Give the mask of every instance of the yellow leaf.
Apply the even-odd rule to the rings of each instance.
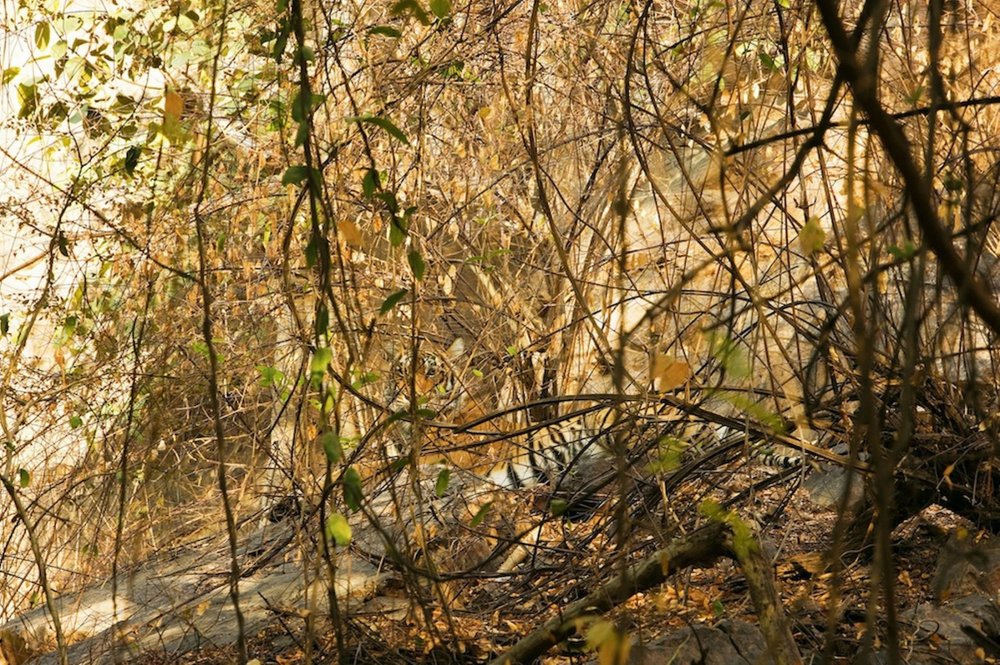
[[[826,234],[816,217],[810,217],[804,225],[799,235],[799,241],[802,252],[808,256],[813,254],[823,249]]]
[[[665,553],[661,552],[660,557],[660,562],[661,570],[664,576],[668,575],[671,569],[670,566],[670,560],[669,556]]]
[[[614,639],[602,646],[599,653],[599,661],[600,665],[626,665],[629,661],[629,657],[631,646],[631,642],[626,635],[616,633]]]
[[[653,367],[653,378],[659,380],[659,390],[666,391],[676,388],[688,382],[692,376],[692,371],[689,365],[685,362],[670,356],[658,355],[654,358]]]
[[[359,228],[354,222],[345,219],[338,222],[338,229],[347,244],[354,247],[360,247],[363,243],[363,237]]]
[[[587,630],[586,641],[589,648],[598,650],[598,665],[623,665],[627,663],[631,645],[628,636],[618,631],[610,621],[598,620]]]
[[[183,113],[184,103],[180,95],[172,91],[167,91],[164,97],[164,115],[166,123],[172,120],[175,122],[179,121]]]
[[[950,489],[953,485],[950,477],[955,468],[955,464],[949,464],[945,469],[942,475],[945,483]]]
[[[604,620],[598,620],[591,625],[586,634],[586,641],[587,647],[593,650],[600,649],[610,640],[614,639],[615,629],[611,622]]]

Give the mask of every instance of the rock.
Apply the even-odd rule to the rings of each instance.
[[[929,602],[919,605],[911,611],[901,613],[900,618],[910,629],[910,637],[914,644],[925,645],[934,645],[933,654],[926,654],[915,659],[914,662],[957,662],[964,663],[981,662],[976,650],[985,648],[978,633],[995,641],[1000,633],[1000,607],[990,599],[979,595],[972,595],[941,606]]]
[[[653,643],[633,646],[629,660],[629,665],[737,665],[741,663],[767,665],[774,662],[768,653],[762,633],[755,625],[736,620],[726,620],[714,627],[703,626],[685,627]]]
[[[229,566],[228,546],[223,539],[191,545],[178,552],[163,553],[120,578],[117,601],[113,606],[110,581],[55,599],[64,634],[72,643],[67,650],[70,663],[94,663],[133,662],[143,653],[180,654],[202,646],[225,646],[236,640],[236,619],[226,582]],[[241,606],[247,635],[252,635],[269,624],[274,607],[305,607],[302,563],[277,559],[240,580]],[[58,662],[51,620],[45,608],[40,606],[0,627],[0,633],[20,637],[28,647],[46,647],[40,658],[31,662],[41,665]],[[365,597],[376,591],[385,576],[364,560],[340,552],[336,588],[340,598]],[[278,543],[287,532],[283,526],[273,525],[244,539],[238,550],[258,552],[260,543],[267,545]],[[240,564],[246,569],[255,561],[248,555],[242,555]],[[325,588],[310,595],[325,599]]]
[[[847,487],[848,470],[841,468],[832,468],[830,469],[823,469],[811,475],[804,481],[803,486],[811,503],[818,508],[826,510],[835,509],[839,504]],[[855,511],[864,499],[864,478],[856,472],[851,480],[850,494],[847,511]]]
[[[977,593],[989,594],[995,597],[1000,587],[1000,538],[987,538],[977,542],[973,533],[963,527],[959,527],[952,532],[940,552],[932,584],[932,589],[936,601],[940,602]]]

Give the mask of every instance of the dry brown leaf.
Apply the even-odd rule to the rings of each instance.
[[[671,356],[658,355],[654,358],[653,369],[653,378],[659,380],[659,390],[664,391],[670,390],[681,386],[688,382],[692,377],[693,373],[689,365],[683,361]]]
[[[819,575],[825,572],[827,566],[823,554],[819,552],[807,552],[795,555],[789,558],[788,563],[796,569],[801,574],[807,574],[811,576]]]
[[[357,225],[351,220],[344,219],[338,222],[338,229],[347,244],[354,247],[360,247],[363,243],[363,237],[361,232]]]
[[[904,570],[899,573],[898,578],[900,583],[907,587],[912,587],[913,583],[911,578],[909,572]]]
[[[164,97],[164,118],[166,122],[172,121],[176,122],[180,120],[183,112],[184,104],[183,100],[180,95],[172,91],[167,91]]]

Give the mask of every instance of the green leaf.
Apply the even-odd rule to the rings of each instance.
[[[34,38],[34,42],[37,48],[41,50],[45,49],[48,45],[51,35],[50,23],[44,22],[38,24],[35,29]]]
[[[332,359],[332,352],[330,348],[326,347],[316,349],[314,353],[310,365],[310,372],[313,376],[324,375]]]
[[[442,74],[444,78],[448,78],[461,79],[466,64],[460,60],[455,60],[448,64],[444,69]]]
[[[271,56],[279,65],[282,61],[284,52],[287,46],[291,32],[287,19],[283,18],[279,23],[279,30],[276,36],[275,42],[271,52]]]
[[[68,114],[68,107],[61,101],[50,106],[45,116],[49,120],[55,123],[65,120]]]
[[[700,513],[711,520],[721,521],[726,513],[718,502],[711,500],[705,500],[698,507]]]
[[[307,267],[312,268],[317,264],[319,255],[319,250],[321,239],[318,233],[314,231],[310,236],[310,239],[306,247],[305,251]]]
[[[328,540],[333,540],[337,546],[344,547],[350,544],[352,537],[352,530],[345,517],[337,511],[328,517],[325,526],[325,534]]]
[[[419,251],[413,248],[408,254],[408,262],[414,277],[417,280],[421,280],[426,272],[426,265]]]
[[[78,323],[78,319],[76,316],[70,315],[64,321],[62,329],[62,335],[63,339],[68,339],[73,336],[73,335],[77,329]]]
[[[269,120],[267,129],[271,131],[277,131],[283,129],[286,125],[286,107],[283,101],[279,99],[274,99],[268,102]]]
[[[309,124],[306,122],[298,122],[296,133],[294,140],[294,145],[296,148],[301,147],[305,144],[305,142],[309,135]]]
[[[343,454],[343,450],[340,437],[336,432],[329,431],[320,435],[320,441],[323,447],[327,460],[332,464],[339,462]]]
[[[445,467],[439,473],[435,485],[435,493],[438,498],[443,497],[447,490],[450,482],[450,475],[451,473],[449,468]]]
[[[748,415],[775,434],[787,434],[787,424],[780,414],[771,409],[764,403],[755,401],[742,393],[726,391],[722,391],[718,395],[727,400],[742,413]]]
[[[31,479],[30,473],[25,469],[21,468],[18,473],[19,477],[19,483],[22,488],[25,488],[29,486]]]
[[[778,71],[778,66],[774,58],[769,54],[762,50],[758,52],[759,58],[764,68],[770,71]]]
[[[259,365],[255,367],[261,376],[258,384],[262,387],[276,387],[281,386],[284,380],[284,373],[274,367]]]
[[[710,352],[730,376],[734,378],[744,378],[749,375],[749,363],[745,349],[736,342],[723,333],[712,331],[709,336]]]
[[[401,31],[394,27],[389,25],[377,25],[368,29],[369,34],[380,35],[391,38],[397,38],[401,37]]]
[[[437,412],[430,409],[423,408],[415,410],[414,415],[418,418],[426,420],[431,420],[437,416]]]
[[[383,190],[375,194],[376,198],[381,199],[386,208],[393,216],[393,224],[399,225],[401,229],[405,232],[407,228],[405,219],[400,219],[398,216],[399,205],[395,195],[392,191]]]
[[[493,502],[487,502],[481,506],[473,518],[470,523],[470,527],[476,527],[480,525],[484,520],[486,515],[489,511],[491,507]]]
[[[657,458],[648,465],[649,470],[654,473],[668,473],[676,469],[680,464],[684,453],[690,448],[690,444],[674,436],[666,435],[657,442]]]
[[[308,177],[309,172],[307,167],[303,165],[296,165],[288,168],[283,175],[281,181],[281,185],[298,185]]]
[[[370,198],[377,192],[380,180],[378,171],[375,169],[367,169],[363,177],[362,184],[363,195],[367,198]]]
[[[392,247],[398,247],[404,242],[407,232],[406,228],[398,217],[394,216],[393,217],[390,224],[390,243]]]
[[[61,39],[54,42],[51,47],[49,53],[50,57],[55,61],[62,59],[66,55],[68,48],[66,41]]]
[[[308,106],[302,96],[302,91],[300,90],[292,100],[292,118],[297,122],[302,122],[306,120],[310,113],[321,105],[326,100],[326,95],[320,94],[310,94]]]
[[[10,315],[9,313],[5,313],[0,316],[0,335],[6,335],[9,333]]]
[[[826,237],[826,233],[817,217],[811,216],[805,223],[799,234],[799,241],[802,252],[808,256],[821,251],[824,247]]]
[[[331,414],[335,409],[335,399],[336,389],[328,390],[323,391],[323,401],[321,405],[321,412],[325,414]]]
[[[750,526],[734,512],[725,509],[715,501],[705,500],[699,506],[699,511],[712,521],[723,523],[729,527],[733,535],[733,548],[740,560],[744,560],[748,554],[758,550],[758,544],[752,533]]]
[[[329,320],[329,311],[325,303],[320,302],[317,307],[315,326],[315,331],[318,337],[322,337],[328,332]]]
[[[349,122],[364,123],[373,125],[382,129],[388,133],[394,138],[409,146],[409,142],[405,134],[389,119],[369,114],[365,114],[361,116],[350,116],[345,119]]]
[[[127,174],[132,175],[138,165],[142,150],[141,147],[133,146],[127,150],[124,162],[124,167]]]
[[[65,234],[61,230],[57,235],[57,240],[59,252],[65,257],[69,258],[68,244],[68,240]]]
[[[301,90],[299,90],[293,99],[291,105],[292,117],[294,121],[301,123],[305,119],[306,111],[301,94]]]
[[[399,303],[401,299],[407,295],[409,289],[402,289],[388,296],[379,309],[379,313],[383,315],[390,311]]]
[[[562,516],[566,511],[568,507],[568,502],[563,499],[552,499],[550,503],[550,510],[553,516],[558,517]]]
[[[3,70],[2,75],[0,78],[0,84],[6,85],[14,79],[20,71],[20,68],[16,67],[11,67]]]
[[[352,382],[352,387],[357,389],[369,385],[371,385],[379,381],[381,375],[376,372],[358,372],[356,381]]]
[[[917,252],[916,246],[910,241],[906,241],[902,247],[895,245],[888,247],[887,250],[892,257],[898,261],[906,261],[912,258]]]
[[[451,11],[451,4],[450,0],[430,0],[429,5],[431,12],[439,19],[443,19],[450,15]]]
[[[410,14],[419,21],[422,25],[429,25],[430,21],[426,12],[417,0],[400,0],[391,6],[390,13],[394,15]]]
[[[78,415],[74,414],[69,418],[69,423],[72,429],[78,429],[83,423],[82,418]]]
[[[177,16],[177,21],[176,25],[178,30],[183,34],[187,34],[191,33],[195,26],[195,23],[188,14],[181,14]]]
[[[37,86],[33,84],[19,84],[17,92],[19,101],[21,105],[18,112],[18,118],[27,118],[33,115],[37,109],[39,98]]]
[[[354,467],[349,467],[345,472],[343,478],[343,491],[345,503],[352,511],[356,512],[360,509],[363,498],[363,493],[360,475]]]

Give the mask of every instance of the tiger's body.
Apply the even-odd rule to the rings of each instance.
[[[470,422],[421,445],[421,460],[444,463],[470,472],[500,490],[515,490],[544,485],[561,490],[588,484],[594,474],[613,468],[616,454],[624,455],[627,465],[635,465],[639,476],[648,475],[649,467],[664,469],[661,459],[685,456],[691,451],[704,451],[736,434],[726,427],[714,428],[701,417],[689,418],[676,408],[668,409],[661,401],[639,406],[634,400],[584,405],[571,397],[561,404],[573,404],[569,413],[540,423],[517,422],[505,417],[487,417],[480,414],[479,399],[467,395],[477,377],[458,375],[464,343],[457,339],[440,357],[422,352],[414,362],[408,354],[394,364],[394,410],[402,409],[400,398],[411,390],[420,405],[452,404],[452,408],[438,412],[445,421]],[[799,450],[777,443],[761,443],[760,437],[747,437],[744,447],[752,461],[777,470],[809,466],[809,461]],[[508,409],[509,412],[528,413],[528,409]],[[469,403],[478,407],[470,411]]]
[[[614,429],[621,416],[612,408],[602,408],[596,411],[528,428],[519,436],[512,437],[507,457],[497,462],[487,475],[487,480],[500,489],[516,489],[548,484],[558,485],[574,472],[581,463],[599,458],[609,458],[614,445]]]

